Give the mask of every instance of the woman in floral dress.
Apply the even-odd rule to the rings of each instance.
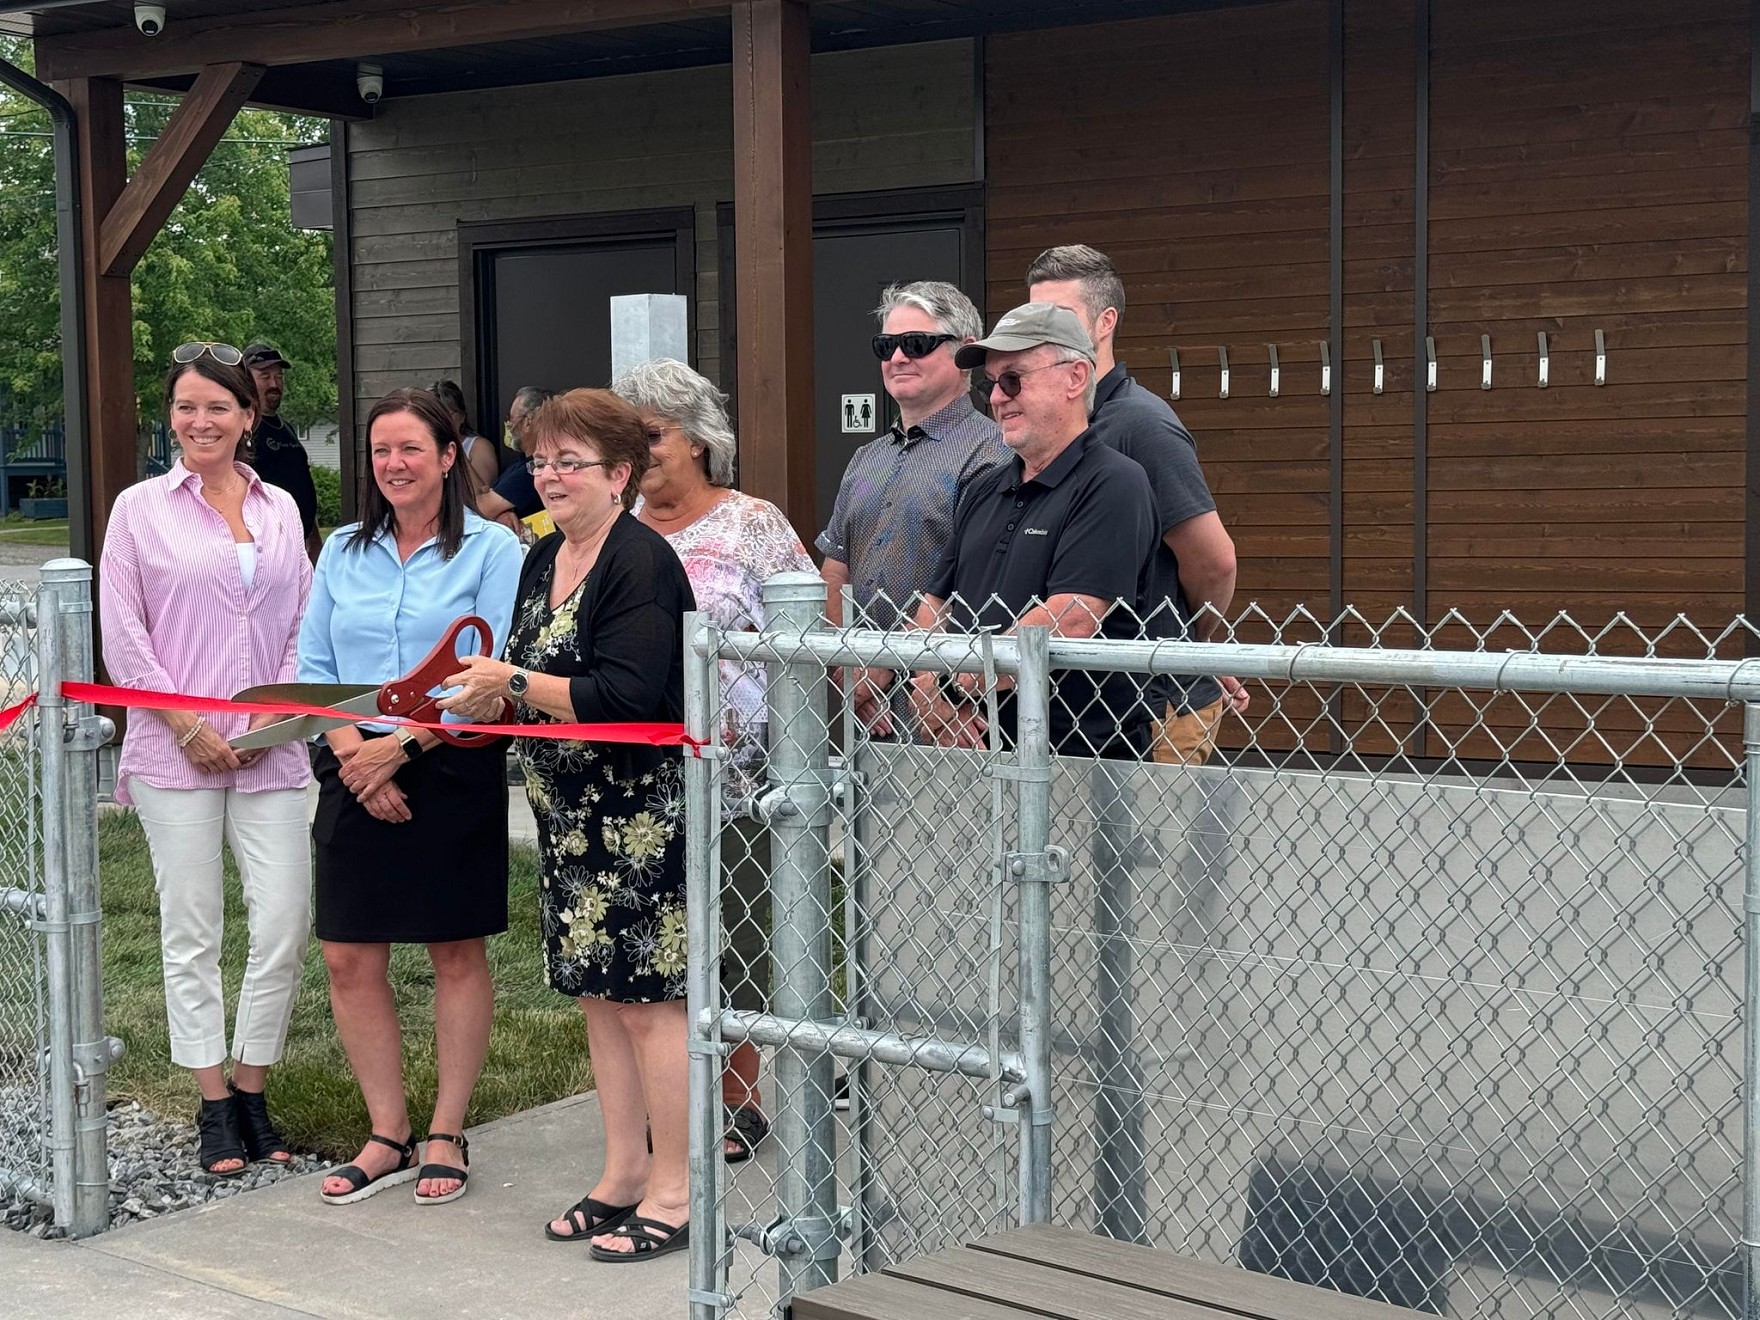
[[[606,1167],[591,1191],[546,1228],[553,1240],[591,1240],[595,1259],[628,1263],[677,1250],[688,1243],[688,1100],[685,1003],[686,925],[681,765],[678,749],[533,738],[519,740],[527,790],[539,830],[541,916],[548,976],[556,990],[581,1000],[606,1136]],[[637,411],[608,391],[580,389],[543,403],[533,415],[531,472],[558,531],[538,542],[526,559],[504,661],[474,657],[447,682],[462,689],[442,704],[474,719],[493,717],[503,699],[512,700],[520,723],[680,721],[683,713],[683,615],[696,606],[684,569],[664,538],[625,514],[650,460],[647,431]]]
[[[737,449],[722,394],[710,381],[683,363],[663,358],[637,366],[613,383],[613,391],[642,411],[653,461],[642,479],[637,518],[664,535],[683,563],[699,608],[723,631],[757,630],[765,625],[762,583],[779,573],[818,571],[783,511],[768,501],[732,489]],[[767,737],[766,668],[725,659],[719,662],[720,700],[728,756],[721,831],[722,923],[725,934],[721,979],[727,1001],[734,1009],[762,1012],[767,1008],[770,848],[768,828],[751,818],[747,803],[763,782]],[[746,1160],[769,1131],[758,1088],[760,1061],[756,1047],[744,1041],[732,1050],[723,1075],[724,1155],[729,1164]]]

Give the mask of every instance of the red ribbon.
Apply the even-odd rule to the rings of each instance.
[[[523,737],[687,747],[698,756],[702,744],[686,735],[681,723],[446,724],[386,716],[373,721],[422,728]],[[62,696],[71,701],[123,707],[213,713],[309,715],[359,721],[369,718],[323,706],[289,702],[245,702],[69,681],[61,686]],[[0,733],[6,730],[39,699],[35,693],[0,713]]]

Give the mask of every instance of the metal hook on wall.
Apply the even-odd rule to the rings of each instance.
[[[1269,397],[1274,398],[1278,397],[1280,386],[1280,371],[1278,351],[1276,344],[1267,344],[1270,368],[1270,376]]]
[[[1490,390],[1492,386],[1492,358],[1490,335],[1482,333],[1481,337],[1482,367],[1480,385],[1481,390]]]
[[[1433,336],[1425,336],[1426,364],[1426,392],[1433,392],[1437,389],[1438,379],[1438,366]]]
[[[1549,351],[1547,334],[1542,331],[1537,333],[1538,345],[1538,375],[1537,384],[1539,388],[1547,388],[1549,384]]]
[[[1177,348],[1170,347],[1169,351],[1171,367],[1171,387],[1170,396],[1172,400],[1177,401],[1181,398],[1181,368]]]
[[[1219,398],[1228,399],[1230,391],[1230,371],[1228,357],[1228,352],[1226,346],[1219,346],[1220,380],[1220,387]]]
[[[1607,357],[1604,331],[1598,327],[1594,332],[1595,356],[1595,365],[1593,381],[1594,385],[1601,386],[1606,385],[1606,369]]]
[[[1321,363],[1321,382],[1320,391],[1323,396],[1330,396],[1332,384],[1332,371],[1329,341],[1321,341],[1319,346]]]
[[[1384,393],[1385,372],[1382,341],[1378,339],[1372,339],[1373,361],[1373,371],[1372,392],[1377,395]]]

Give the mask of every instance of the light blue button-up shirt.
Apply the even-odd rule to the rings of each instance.
[[[436,540],[425,541],[406,561],[399,561],[394,535],[383,534],[357,551],[347,545],[359,523],[338,528],[322,548],[298,642],[298,678],[305,683],[379,684],[406,675],[427,656],[454,620],[469,613],[482,617],[492,627],[494,654],[500,655],[511,625],[523,555],[512,531],[466,511],[461,547],[451,560],[442,559]],[[475,651],[478,640],[468,631],[457,640],[461,655]]]

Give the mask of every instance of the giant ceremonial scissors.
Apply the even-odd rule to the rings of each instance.
[[[409,674],[379,685],[357,684],[288,683],[253,686],[234,695],[233,700],[244,702],[287,702],[328,707],[342,713],[335,716],[301,715],[247,732],[228,741],[234,750],[251,750],[284,744],[355,723],[389,715],[437,725],[442,717],[433,691],[443,685],[444,678],[460,670],[457,640],[466,629],[474,629],[478,639],[477,655],[488,656],[493,653],[493,638],[488,624],[480,617],[468,615],[456,619],[425,659]],[[495,740],[502,735],[478,733],[456,733],[443,728],[432,729],[441,740],[459,746],[478,746]]]

